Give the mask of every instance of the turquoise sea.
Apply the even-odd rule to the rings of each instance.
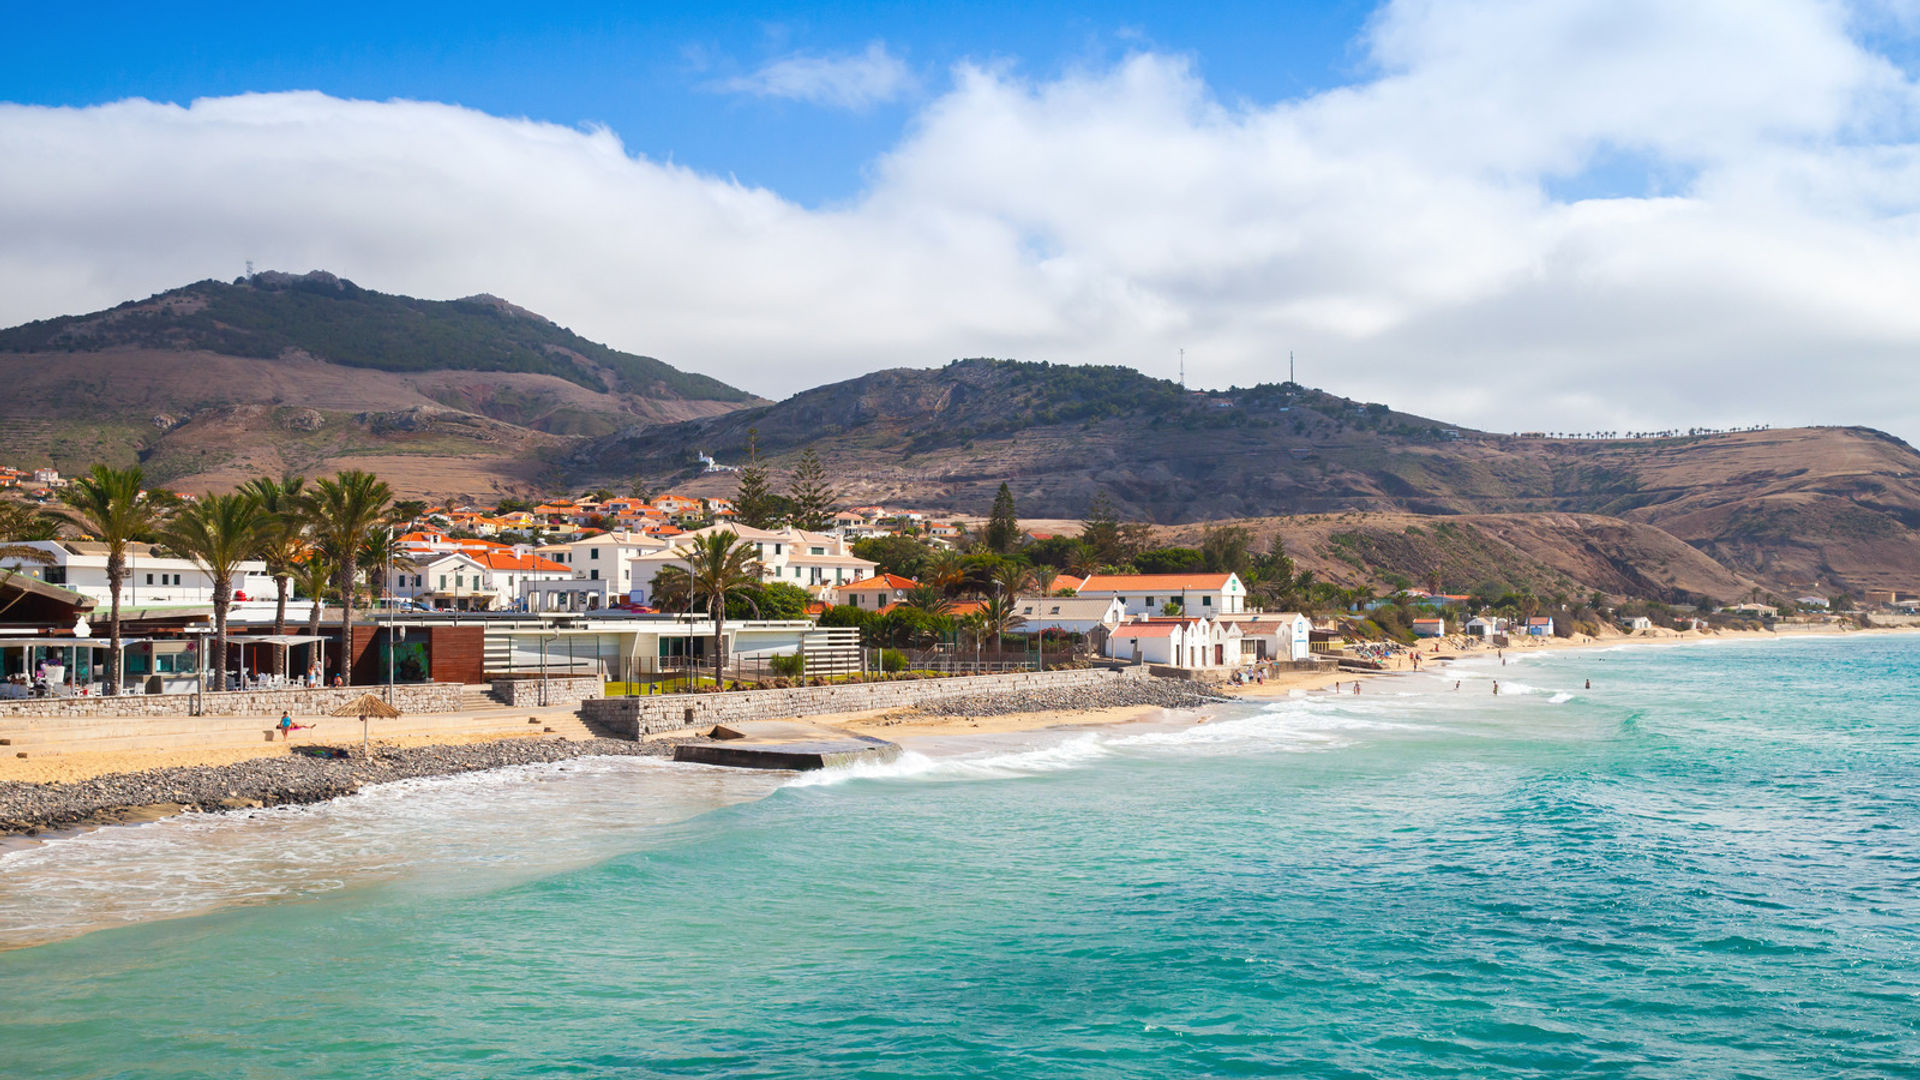
[[[389,786],[322,806],[179,819],[90,833],[0,855],[0,943],[23,946],[0,954],[0,1077],[27,1078],[640,1077],[1920,1077],[1920,637],[1877,637],[1573,651],[1369,683],[1361,695],[1313,694],[1133,727],[927,743],[895,766],[802,779],[610,759]]]

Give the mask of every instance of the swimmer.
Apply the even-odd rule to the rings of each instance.
[[[1499,686],[1497,680],[1495,680],[1492,685],[1492,694],[1497,697],[1499,693]]]

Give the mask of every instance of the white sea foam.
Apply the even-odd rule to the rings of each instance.
[[[1549,704],[1561,704],[1573,699],[1574,695],[1571,692],[1557,692],[1547,699]]]
[[[179,916],[231,905],[295,900],[369,882],[430,879],[454,888],[482,888],[591,861],[616,848],[631,833],[772,790],[778,781],[760,774],[682,766],[648,758],[590,758],[370,786],[353,795],[317,804],[215,814],[187,814],[139,825],[101,828],[0,855],[0,947],[50,940],[113,924]]]

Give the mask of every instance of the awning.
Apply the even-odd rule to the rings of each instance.
[[[330,637],[315,635],[301,635],[291,634],[279,635],[270,634],[266,635],[231,635],[227,643],[241,645],[264,644],[291,646],[331,640]]]

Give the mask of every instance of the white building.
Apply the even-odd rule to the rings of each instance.
[[[1251,660],[1305,661],[1311,658],[1310,638],[1311,622],[1304,614],[1293,612],[1247,613],[1222,616],[1218,621],[1231,624],[1240,630],[1243,658]]]
[[[1430,638],[1445,637],[1445,619],[1440,617],[1419,617],[1411,620],[1411,631],[1417,637]]]
[[[1021,625],[1022,632],[1037,632],[1050,629],[1086,635],[1098,629],[1112,630],[1126,619],[1125,608],[1116,597],[1020,597],[1015,600],[1014,610],[1024,621]]]
[[[121,603],[123,608],[163,607],[212,603],[214,579],[191,560],[161,553],[153,544],[133,543],[127,546],[125,577],[122,581]],[[20,573],[92,597],[103,611],[110,602],[107,572],[107,544],[92,541],[48,540],[27,542],[22,545],[45,551],[55,559],[50,565],[23,564]],[[249,559],[231,581],[237,601],[273,600],[276,588],[262,561]]]
[[[624,532],[607,532],[540,549],[540,553],[567,567],[574,579],[585,581],[607,580],[611,583],[606,591],[617,603],[632,595],[635,602],[642,602],[640,594],[651,580],[650,573],[645,581],[635,581],[633,561],[637,558],[667,550],[674,541],[644,533]]]
[[[879,564],[852,555],[849,542],[838,536],[795,529],[766,530],[734,525],[710,526],[673,539],[673,547],[635,557],[631,560],[632,596],[636,603],[648,603],[654,577],[664,566],[688,567],[684,554],[692,540],[714,533],[729,533],[754,546],[763,582],[779,581],[801,587],[820,599],[830,599],[833,587],[872,577]]]
[[[1192,573],[1187,574],[1119,575],[1098,574],[1088,577],[1077,589],[1077,595],[1084,597],[1113,597],[1119,599],[1130,616],[1158,616],[1169,602],[1178,604],[1184,616],[1210,618],[1220,615],[1240,613],[1246,611],[1246,588],[1235,573]]]
[[[837,605],[853,606],[872,611],[882,610],[905,599],[907,591],[918,586],[912,579],[884,573],[834,586],[832,590],[832,602]]]
[[[1498,634],[1504,634],[1508,632],[1508,625],[1506,620],[1492,617],[1476,616],[1468,621],[1464,626],[1465,633],[1471,636],[1478,636],[1484,639],[1489,639]]]
[[[525,551],[486,551],[475,553],[457,553],[444,555],[413,572],[396,573],[391,594],[438,608],[460,610],[511,610],[519,604],[523,587],[534,582],[571,580],[572,572],[565,566]]]
[[[1111,658],[1190,669],[1218,668],[1241,663],[1241,633],[1237,627],[1204,618],[1167,618],[1125,623],[1115,628],[1106,640],[1107,656]]]

